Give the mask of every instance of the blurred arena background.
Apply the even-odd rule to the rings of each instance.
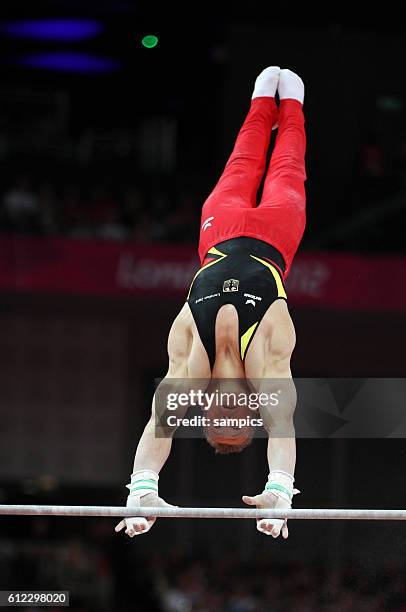
[[[136,442],[149,415],[154,377],[163,375],[167,364],[166,337],[197,265],[196,247],[200,206],[220,174],[248,106],[255,77],[267,65],[277,64],[299,72],[306,84],[308,227],[288,283],[289,302],[298,337],[293,364],[294,376],[347,377],[403,377],[405,372],[406,318],[406,82],[403,75],[404,27],[391,16],[351,21],[344,18],[317,20],[252,7],[234,16],[200,7],[181,18],[143,3],[120,0],[27,3],[2,0],[0,22],[0,502],[123,505]],[[114,534],[114,521],[108,519],[0,518],[0,589],[70,589],[72,610],[195,612],[406,611],[405,555],[406,533],[402,523],[291,522],[288,542],[274,541],[258,533],[249,521],[160,520],[149,534],[134,541]],[[403,439],[346,439],[299,439],[296,484],[302,492],[295,504],[301,507],[404,507],[404,466],[406,447]],[[181,440],[174,443],[173,456],[161,475],[161,493],[167,501],[181,505],[237,506],[243,494],[258,493],[267,474],[263,440],[256,440],[242,455],[218,457],[204,440]],[[143,46],[146,34],[159,37],[156,47]]]

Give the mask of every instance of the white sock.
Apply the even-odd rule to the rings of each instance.
[[[304,84],[301,78],[295,73],[288,69],[282,69],[280,71],[278,87],[279,98],[280,100],[287,99],[293,99],[297,100],[303,104],[304,98]]]
[[[260,73],[255,82],[254,89],[252,96],[252,99],[259,97],[275,97],[276,91],[278,84],[279,75],[280,71],[280,67],[276,66],[272,66],[265,69]]]

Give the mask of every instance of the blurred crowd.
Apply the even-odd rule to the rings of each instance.
[[[70,592],[70,609],[75,612],[107,611],[168,612],[319,612],[406,612],[406,585],[404,579],[404,568],[396,561],[381,561],[380,568],[363,566],[357,561],[348,561],[339,567],[324,561],[279,562],[272,552],[245,561],[235,554],[227,553],[218,557],[194,554],[190,556],[169,549],[163,556],[162,551],[151,554],[140,553],[138,542],[123,541],[112,534],[111,522],[93,522],[92,527],[81,531],[81,537],[71,535],[46,540],[47,519],[37,519],[35,533],[30,539],[2,540],[0,550],[1,588],[63,590]]]
[[[126,240],[141,242],[166,241],[176,243],[195,243],[198,237],[201,206],[208,193],[198,193],[199,189],[164,181],[159,175],[132,182],[105,177],[102,173],[83,181],[74,176],[74,180],[38,180],[23,173],[0,184],[0,233],[30,236],[58,236],[81,239]],[[361,149],[358,170],[347,193],[345,202],[336,210],[334,224],[317,214],[317,204],[312,196],[312,189],[308,187],[308,199],[315,211],[305,234],[303,246],[313,248],[382,252],[405,252],[403,229],[406,218],[406,178],[400,178],[401,174],[394,175],[385,165],[382,151],[372,140]]]
[[[374,612],[385,610],[395,610],[399,612],[406,610],[406,588],[402,577],[403,573],[399,566],[389,564],[377,572],[368,572],[356,563],[350,563],[341,570],[330,568],[324,563],[317,564],[300,562],[281,564],[270,558],[262,557],[245,562],[238,558],[230,556],[214,560],[192,559],[176,559],[157,564],[154,570],[155,584],[163,612],[210,612],[214,610],[225,612]]]
[[[0,203],[0,232],[22,235],[38,235],[43,236],[56,235],[74,238],[88,238],[114,240],[132,240],[140,242],[146,242],[167,240],[175,242],[194,242],[199,223],[198,215],[200,203],[197,196],[188,189],[178,190],[173,194],[170,189],[162,189],[157,182],[152,180],[141,188],[133,185],[119,185],[115,188],[111,187],[108,182],[101,179],[90,184],[81,185],[74,183],[56,185],[49,181],[32,181],[29,176],[21,175],[2,191]]]
[[[197,178],[184,171],[181,179],[176,173],[166,174],[157,170],[149,173],[135,170],[131,172],[128,165],[95,165],[84,171],[78,165],[64,166],[39,157],[35,164],[23,166],[24,170],[18,171],[12,162],[9,173],[6,167],[0,185],[0,233],[23,235],[56,236],[85,239],[130,240],[138,242],[162,241],[192,243],[197,241],[201,207],[216,179],[207,177],[201,170]],[[353,175],[343,179],[340,194],[335,194],[329,207],[325,206],[325,176],[311,174],[306,189],[312,212],[304,237],[303,248],[331,249],[375,252],[406,252],[403,229],[406,219],[406,143],[391,148],[375,132],[367,132],[354,152]],[[50,179],[44,177],[43,168],[49,166]]]

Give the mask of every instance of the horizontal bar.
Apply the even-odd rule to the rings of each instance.
[[[292,509],[288,510],[235,508],[199,508],[170,506],[166,507],[153,507],[136,508],[108,506],[79,506],[45,505],[0,505],[0,515],[14,515],[65,516],[78,517],[82,516],[113,517],[132,517],[136,516],[166,518],[240,519],[277,518],[316,520],[406,520],[406,510],[366,509]]]

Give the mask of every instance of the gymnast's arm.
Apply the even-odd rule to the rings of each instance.
[[[269,471],[268,480],[261,494],[254,496],[244,496],[243,501],[250,505],[255,505],[259,508],[290,508],[293,494],[294,474],[296,459],[296,442],[293,418],[297,399],[296,391],[290,368],[290,362],[295,343],[295,332],[286,305],[281,303],[274,311],[272,323],[265,332],[263,346],[260,346],[261,338],[257,340],[257,349],[247,355],[246,368],[247,377],[251,379],[256,391],[277,398],[277,404],[261,406],[260,411],[264,427],[268,434],[267,456]],[[257,525],[259,530],[276,538],[281,532],[284,538],[288,537],[287,521],[262,519]],[[254,379],[253,373],[259,378]]]
[[[270,316],[266,315],[254,339],[246,357],[245,368],[247,379],[251,380],[256,392],[275,397],[278,401],[261,405],[260,412],[264,427],[268,434],[268,444],[267,455],[269,470],[281,470],[293,475],[296,461],[296,445],[293,418],[297,400],[295,387],[290,368],[291,358],[296,342],[295,330],[285,301],[278,300],[271,308]]]
[[[181,418],[186,414],[188,407],[183,408],[179,407],[170,413],[166,412],[163,403],[166,394],[184,391],[188,377],[188,334],[186,330],[178,328],[178,333],[174,336],[173,329],[179,327],[174,324],[169,335],[168,344],[169,365],[167,373],[153,397],[151,416],[140,439],[136,450],[133,468],[133,472],[141,470],[152,470],[159,473],[167,460],[171,451],[172,441],[176,428],[166,425],[166,416],[174,416]]]
[[[130,492],[127,501],[127,506],[135,507],[146,506],[156,507],[168,504],[158,496],[158,484],[159,474],[169,456],[176,427],[164,427],[163,423],[166,416],[162,400],[167,392],[180,392],[188,377],[188,359],[191,348],[192,338],[182,309],[172,326],[168,339],[168,347],[169,365],[167,374],[154,395],[152,406],[151,416],[140,439],[136,450],[131,481],[127,486]],[[156,521],[155,517],[142,518],[137,516],[134,511],[135,516],[121,521],[115,528],[117,532],[126,527],[125,533],[131,537],[148,531]],[[186,413],[188,406],[175,410],[177,417],[181,418]]]

